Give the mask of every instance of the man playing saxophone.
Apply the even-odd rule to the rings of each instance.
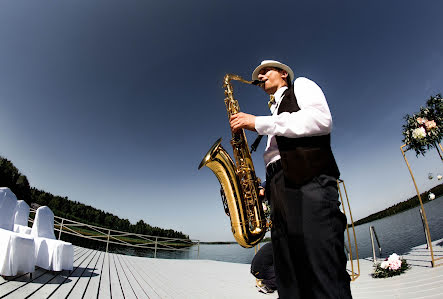
[[[265,60],[253,71],[252,79],[263,81],[262,89],[271,96],[270,107],[272,116],[256,116],[240,112],[230,117],[230,125],[233,132],[242,129],[254,131],[261,135],[268,135],[264,158],[266,166],[266,196],[270,199],[272,210],[271,214],[272,226],[271,233],[279,298],[352,298],[350,288],[350,279],[346,269],[346,257],[344,251],[344,230],[346,226],[346,217],[339,209],[337,182],[339,172],[330,145],[330,135],[332,124],[332,118],[324,94],[318,85],[307,78],[299,77],[294,82],[294,74],[290,67],[277,61]]]

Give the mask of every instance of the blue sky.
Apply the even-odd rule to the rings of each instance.
[[[222,136],[224,147],[230,152],[230,135],[223,99],[222,78],[227,73],[235,73],[249,79],[253,69],[264,59],[277,59],[291,66],[296,75],[311,78],[323,88],[333,116],[332,146],[350,198],[354,219],[359,219],[414,195],[414,188],[400,151],[403,116],[418,111],[430,95],[443,92],[443,75],[442,4],[437,1],[253,1],[112,1],[27,1],[1,0],[0,5],[0,154],[11,160],[28,178],[32,186],[111,212],[134,223],[141,219],[153,225],[178,230],[200,240],[233,240],[228,219],[224,214],[219,196],[219,182],[208,168],[197,170],[200,161],[215,140]],[[436,150],[418,158],[410,151],[408,156],[420,189],[425,190],[439,183],[436,179],[428,180],[428,173],[443,173]],[[256,87],[233,83],[242,111],[259,115],[268,115],[266,95]],[[265,141],[253,155],[258,177],[264,177],[263,153]],[[256,135],[247,133],[250,143]]]

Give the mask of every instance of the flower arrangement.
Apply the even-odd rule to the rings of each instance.
[[[431,96],[429,100],[426,103],[426,107],[421,107],[420,112],[412,115],[405,115],[406,124],[403,125],[403,135],[404,137],[403,142],[407,144],[409,149],[414,149],[417,156],[420,154],[424,155],[427,150],[434,147],[438,149],[437,145],[443,137],[443,100],[441,94],[437,94],[436,96]]]
[[[397,255],[398,254],[393,253],[384,261],[373,266],[375,267],[374,272],[372,275],[373,278],[385,278],[394,276],[399,275],[406,271],[406,270],[410,268],[406,261]]]

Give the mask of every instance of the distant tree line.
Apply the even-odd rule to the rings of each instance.
[[[27,177],[21,174],[17,168],[8,160],[0,156],[0,187],[9,187],[13,193],[17,196],[18,199],[22,199],[26,201],[30,206],[31,202],[31,189]]]
[[[370,222],[386,217],[408,210],[420,205],[420,202],[417,195],[402,202],[396,204],[386,209],[370,215],[355,222],[354,223],[355,226]],[[430,201],[428,197],[429,194],[432,193],[434,194],[436,198],[443,194],[443,184],[434,187],[427,191],[420,194],[423,204],[424,204]]]
[[[152,226],[140,220],[135,224],[131,224],[128,219],[122,219],[112,214],[78,202],[69,200],[67,197],[57,196],[45,191],[30,187],[29,181],[25,175],[21,174],[19,170],[14,166],[12,162],[0,156],[0,187],[9,187],[14,194],[20,199],[26,201],[30,206],[35,203],[41,206],[48,206],[57,216],[89,224],[116,230],[140,234],[174,238],[182,238],[189,239],[189,236],[177,231]]]

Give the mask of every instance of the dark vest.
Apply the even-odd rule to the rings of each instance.
[[[290,138],[276,135],[276,139],[280,154],[286,183],[293,186],[298,186],[306,183],[315,177],[323,174],[332,176],[338,179],[340,174],[330,146],[330,134],[297,138]],[[278,114],[285,112],[296,112],[300,110],[292,87],[289,87],[284,93],[283,98],[278,109]]]

